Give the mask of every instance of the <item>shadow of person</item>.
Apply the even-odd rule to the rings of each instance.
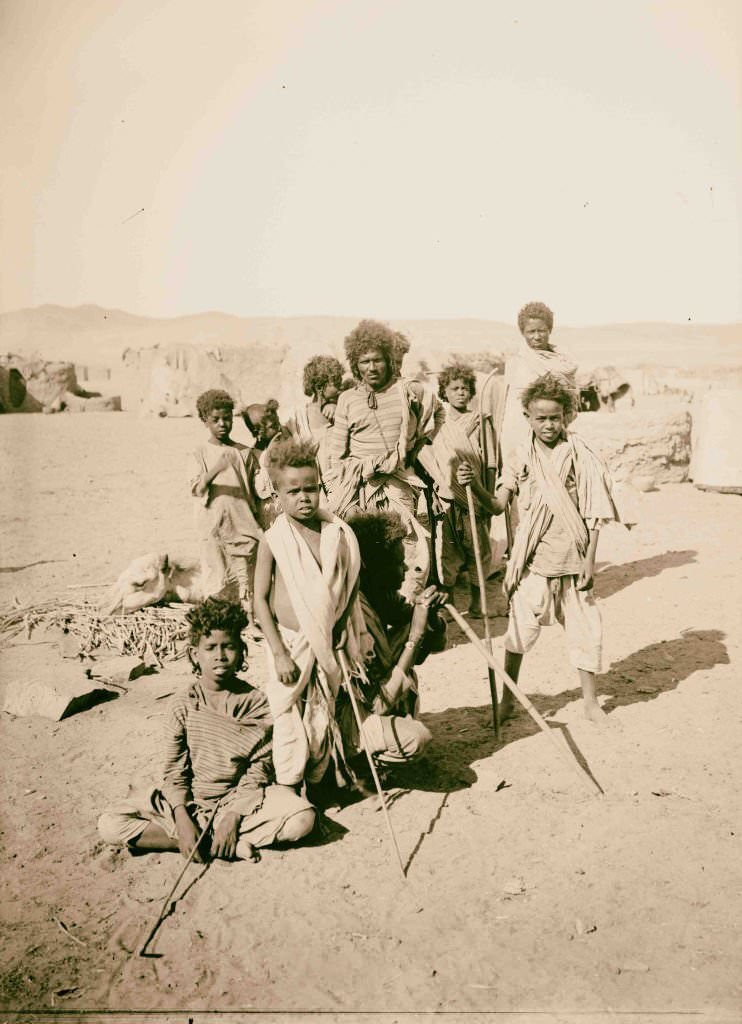
[[[719,664],[729,664],[729,655],[724,641],[725,635],[721,630],[685,630],[675,639],[652,644],[615,663],[607,672],[597,677],[597,694],[608,698],[602,705],[604,711],[610,712],[620,707],[655,699],[659,694],[674,690],[680,682],[688,678],[696,672],[710,669]],[[535,694],[530,699],[543,716],[554,715],[570,702],[582,698],[581,689],[577,687],[552,696]]]
[[[595,573],[595,595],[600,598],[608,598],[641,579],[656,576],[667,570],[695,563],[697,550],[671,550],[658,555],[623,564],[609,564]]]
[[[481,706],[453,707],[440,712],[421,714],[421,720],[430,730],[433,735],[433,741],[420,762],[413,762],[393,774],[404,788],[433,792],[451,792],[468,788],[476,781],[477,775],[471,767],[472,762],[489,757],[497,747],[492,722],[492,710],[489,703]]]
[[[655,699],[660,693],[673,691],[680,682],[700,671],[708,670],[719,664],[730,664],[722,630],[684,630],[678,638],[652,644],[615,663],[606,673],[597,677],[597,693],[609,699],[601,704],[607,714],[619,707]],[[421,719],[433,733],[433,742],[422,760],[406,766],[394,775],[405,788],[434,792],[449,792],[469,788],[478,778],[471,764],[490,756],[498,749],[492,726],[492,712],[489,703],[478,706],[453,707],[440,712],[422,714]],[[581,687],[576,687],[553,695],[529,693],[529,698],[538,712],[548,720],[570,703],[582,698]],[[500,746],[531,737],[540,730],[523,708],[502,730]],[[586,773],[590,770],[571,736],[567,735],[566,739],[576,760]],[[559,722],[549,721],[551,728],[564,729]]]

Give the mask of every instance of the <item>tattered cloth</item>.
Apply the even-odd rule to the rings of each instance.
[[[588,525],[594,527],[610,521],[622,521],[613,497],[613,485],[607,470],[596,454],[576,434],[568,433],[566,437],[567,445],[561,445],[557,455],[560,462],[554,463],[552,451],[532,434],[526,454],[525,468],[532,479],[530,503],[518,526],[504,581],[505,591],[509,596],[515,590],[539,543],[555,518],[572,538],[578,554],[582,557],[586,554],[589,540]],[[577,499],[576,507],[565,485],[570,469],[574,469]],[[507,478],[502,481],[507,487],[514,486],[513,480]]]

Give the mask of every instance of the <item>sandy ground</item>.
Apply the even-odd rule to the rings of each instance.
[[[606,793],[601,797],[565,763],[524,714],[507,727],[499,748],[492,737],[485,670],[473,648],[452,627],[450,648],[420,669],[424,719],[435,735],[430,754],[406,776],[409,790],[395,797],[391,812],[409,874],[403,883],[372,800],[330,812],[325,838],[290,851],[266,851],[260,863],[189,868],[187,891],[159,932],[152,959],[135,955],[181,865],[177,855],[132,856],[103,849],[94,827],[99,810],[125,793],[130,779],[159,777],[158,733],[167,695],[187,680],[172,671],[138,679],[124,696],[62,722],[0,715],[3,755],[0,1006],[3,1020],[24,1019],[23,1011],[121,1010],[189,1010],[264,1009],[296,1019],[296,1011],[469,1011],[522,1011],[520,1018],[591,1019],[631,1010],[648,1021],[660,1012],[705,1011],[706,1019],[740,1020],[742,851],[738,774],[742,708],[738,698],[742,559],[738,542],[741,500],[679,484],[638,496],[642,524],[630,533],[613,527],[601,539],[597,585],[604,619],[606,667],[599,684],[610,726],[601,732],[581,721],[577,684],[558,628],[547,629],[523,668],[523,685],[558,737],[571,743]],[[194,420],[138,420],[128,414],[0,417],[0,443],[6,467],[0,510],[3,531],[0,599],[43,600],[72,593],[68,586],[112,580],[130,558],[156,548],[192,555],[191,511],[184,478],[187,452],[202,430]],[[0,660],[3,682],[58,654],[49,644],[6,650]],[[252,679],[262,679],[264,661],[258,644],[252,650]],[[499,637],[506,620],[492,623]]]

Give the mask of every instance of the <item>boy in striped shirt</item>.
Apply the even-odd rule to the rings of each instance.
[[[186,691],[175,696],[166,715],[164,773],[161,788],[144,787],[99,817],[98,827],[103,840],[138,851],[180,851],[185,858],[190,854],[212,809],[219,804],[211,833],[200,841],[194,860],[225,859],[256,859],[255,849],[277,842],[296,842],[314,827],[315,813],[311,805],[287,787],[274,784],[271,751],[272,722],[266,696],[235,674],[243,666],[244,650],[241,634],[248,622],[241,606],[211,597],[187,614],[191,630],[190,655],[196,678]]]

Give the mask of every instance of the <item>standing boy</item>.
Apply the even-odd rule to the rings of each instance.
[[[231,439],[234,403],[229,394],[221,390],[209,390],[197,398],[197,413],[209,432],[209,439],[194,451],[191,477],[191,493],[197,499],[196,520],[199,542],[204,596],[233,596],[241,601],[249,619],[252,619],[252,595],[257,545],[263,532],[258,521],[258,497],[255,486],[258,463],[252,449]]]
[[[430,445],[421,451],[419,459],[436,483],[436,492],[440,505],[439,556],[441,583],[451,594],[461,572],[466,572],[470,590],[469,616],[481,618],[481,599],[466,489],[459,484],[456,475],[457,466],[464,460],[471,466],[478,481],[483,485],[484,471],[480,441],[480,415],[469,408],[476,391],[476,378],[472,369],[464,364],[457,363],[444,367],[439,376],[439,394],[447,417]],[[481,487],[473,491],[476,526],[485,579],[489,576],[491,558],[489,527],[491,513],[488,503],[479,497]]]
[[[505,589],[510,601],[510,618],[505,640],[505,670],[517,682],[523,655],[534,646],[542,625],[558,622],[564,627],[571,662],[578,672],[582,688],[586,718],[598,725],[605,716],[596,699],[595,675],[601,671],[602,627],[600,613],[592,594],[594,566],[600,525],[620,519],[612,497],[612,484],[605,466],[577,435],[565,429],[573,410],[573,393],[559,377],[545,373],[523,391],[522,402],[531,433],[527,445],[503,471],[492,505],[493,512],[502,512],[514,493],[519,493],[521,516],[506,572]],[[500,707],[502,721],[513,714],[512,694],[506,689]],[[473,481],[472,469],[463,463],[457,473],[460,484]]]
[[[341,671],[335,652],[335,639],[344,627],[350,656],[360,658],[360,641],[363,625],[357,594],[360,559],[357,542],[351,528],[338,517],[319,509],[320,483],[314,445],[289,439],[270,446],[269,471],[283,511],[262,539],[258,550],[255,591],[255,612],[268,644],[272,671],[266,690],[274,720],[273,754],[278,782],[298,787],[304,779],[311,783],[319,782],[332,761],[338,768],[344,759],[335,716],[335,704],[341,682]]]
[[[305,366],[303,372],[303,390],[308,400],[297,408],[288,423],[289,430],[297,440],[308,441],[317,446],[317,460],[322,474],[326,472],[328,461],[327,446],[330,432],[334,419],[338,398],[342,388],[343,369],[339,360],[330,356],[318,355],[312,357]]]

